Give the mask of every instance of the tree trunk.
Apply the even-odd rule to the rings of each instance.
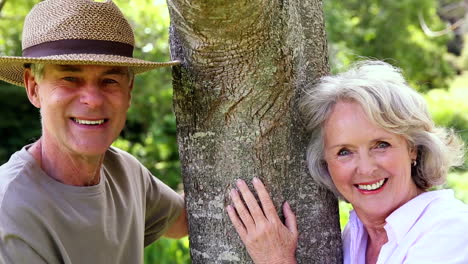
[[[342,263],[341,244],[337,201],[331,193],[316,185],[308,174],[305,161],[305,153],[308,140],[298,113],[296,105],[302,87],[328,72],[326,53],[327,49],[321,0],[168,0],[171,22],[170,42],[172,57],[182,61],[182,65],[173,70],[174,110],[176,115],[179,149],[186,196],[189,222],[191,253],[193,263],[252,263],[225,211],[225,206],[230,203],[228,193],[236,179],[241,178],[249,182],[255,175],[263,180],[273,198],[278,210],[284,201],[289,201],[297,215],[300,234],[297,256],[299,263]]]

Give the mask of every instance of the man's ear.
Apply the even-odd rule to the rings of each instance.
[[[24,70],[24,82],[27,94],[29,100],[36,108],[40,108],[41,107],[39,94],[38,93],[38,83],[37,83],[35,78],[32,74],[31,69],[28,68]]]
[[[134,78],[133,78],[129,86],[129,105],[131,105],[132,92],[134,85]]]

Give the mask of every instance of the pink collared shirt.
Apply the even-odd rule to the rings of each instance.
[[[455,198],[452,190],[441,190],[422,193],[399,208],[386,218],[385,228],[388,238],[388,242],[382,246],[378,257],[377,264],[398,264],[402,263],[409,264],[468,264],[468,206]],[[342,234],[344,259],[344,264],[365,264],[365,260],[367,241],[367,233],[362,223],[354,211],[351,211],[349,221]]]

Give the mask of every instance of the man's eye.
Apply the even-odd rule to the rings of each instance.
[[[103,79],[103,83],[106,84],[118,84],[119,82],[117,80],[111,79]]]
[[[75,77],[67,76],[68,77],[63,77],[62,79],[69,82],[77,82],[78,80],[79,79]]]
[[[340,149],[338,153],[338,156],[345,156],[351,154],[351,152],[347,149]]]
[[[376,148],[381,149],[387,148],[390,147],[390,144],[386,142],[382,141],[381,141],[377,143]]]

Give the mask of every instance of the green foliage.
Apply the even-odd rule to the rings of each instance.
[[[162,238],[161,239],[149,246],[145,250],[145,258],[144,260],[146,264],[190,264],[191,262],[189,254],[189,242],[188,238],[177,240]]]
[[[4,98],[0,106],[0,114],[2,118],[0,124],[0,134],[2,139],[9,139],[7,140],[2,140],[0,151],[0,164],[1,164],[7,161],[13,152],[17,151],[23,145],[34,142],[39,136],[41,132],[39,117],[39,112],[28,100],[24,89],[8,84],[2,83],[0,86],[0,98]]]
[[[5,55],[21,55],[21,42],[20,42],[22,31],[23,24],[25,15],[26,15],[35,3],[40,2],[37,0],[6,0],[5,5],[1,12],[0,23],[0,54]]]
[[[454,74],[453,67],[445,60],[447,37],[429,38],[421,30],[418,19],[419,11],[423,15],[428,25],[435,30],[445,27],[436,14],[437,3],[432,0],[410,0],[390,1],[368,0],[348,0],[346,1],[324,1],[324,9],[328,39],[330,43],[330,60],[334,71],[363,57],[367,57],[386,60],[394,65],[404,69],[410,82],[425,89],[435,87],[445,87],[447,79]]]
[[[434,89],[428,92],[425,96],[432,116],[437,125],[452,128],[462,137],[466,145],[468,145],[468,103],[465,98],[468,98],[468,72],[465,72],[464,74],[456,78],[448,90],[442,89]],[[468,157],[465,157],[465,170],[467,167]]]
[[[341,230],[343,230],[347,223],[349,219],[350,212],[353,208],[351,204],[340,200],[339,202],[339,206],[340,224]]]
[[[468,172],[463,172],[457,171],[459,172],[453,172],[449,174],[447,181],[447,187],[453,189],[455,192],[455,196],[459,199],[463,201],[464,203],[468,204]]]

